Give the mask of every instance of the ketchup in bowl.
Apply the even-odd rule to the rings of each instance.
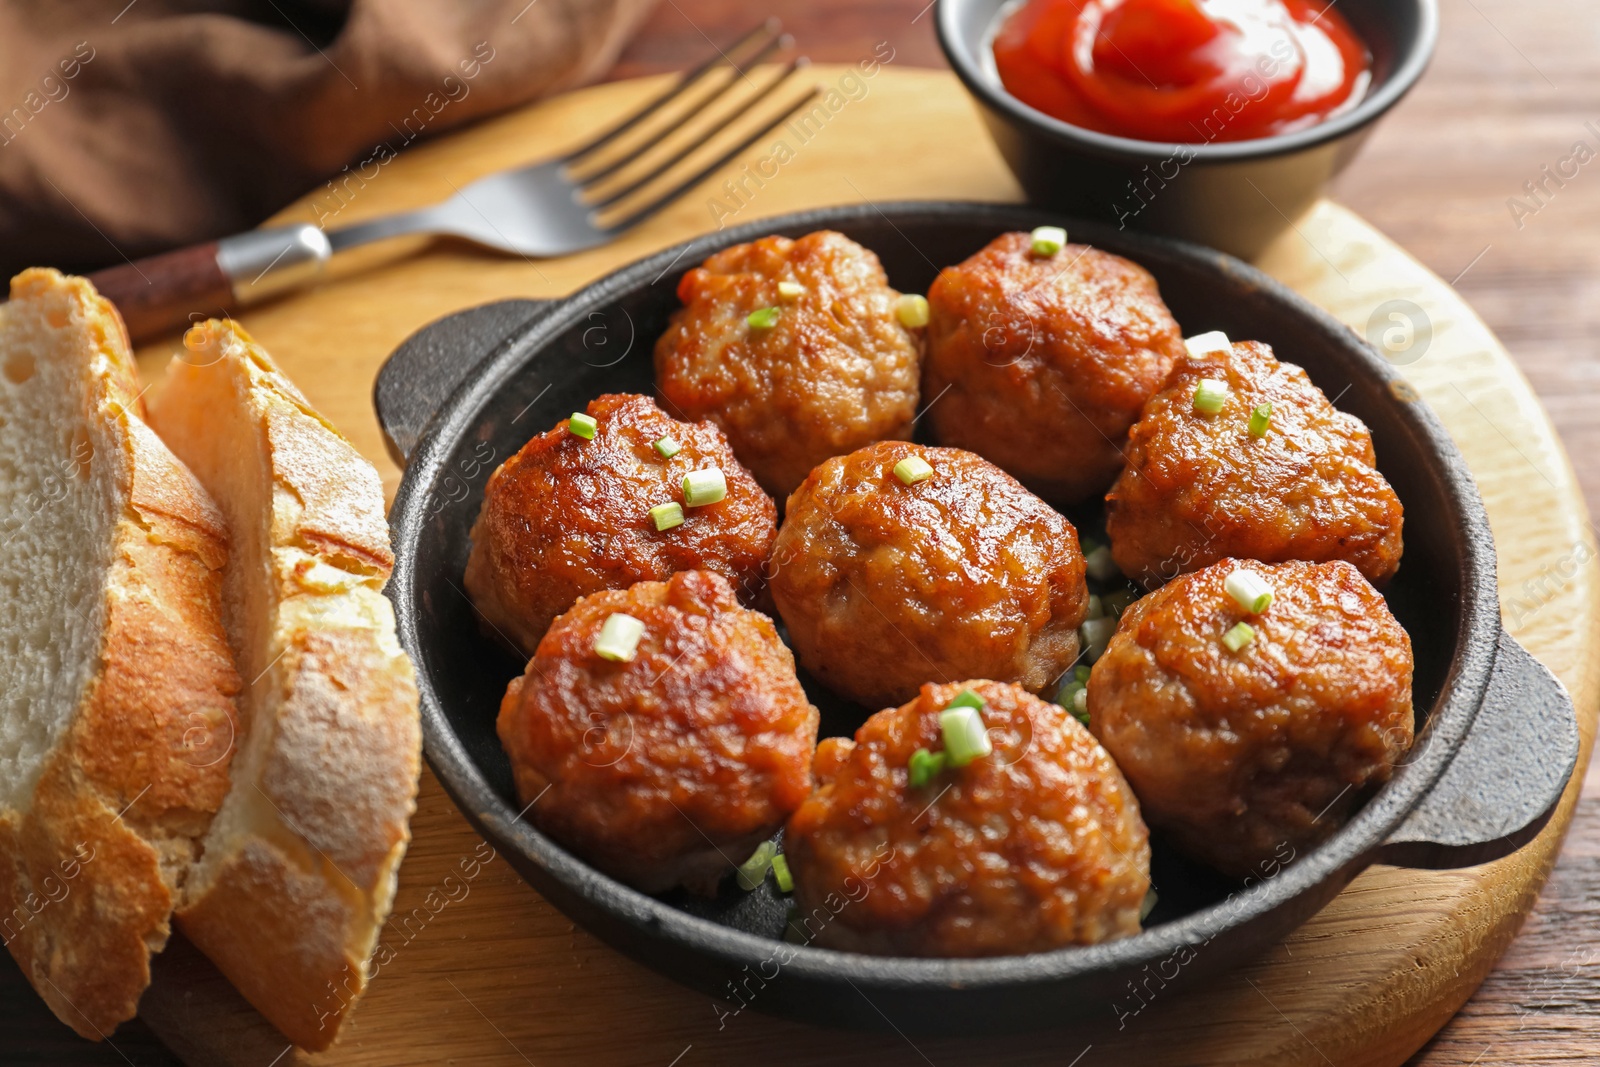
[[[1327,0],[1028,0],[1003,23],[992,49],[1005,90],[1029,106],[1076,126],[1127,138],[1188,143],[1248,140],[1290,132],[1316,124],[1357,104],[1371,83],[1371,53]]]

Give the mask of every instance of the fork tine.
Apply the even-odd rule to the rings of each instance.
[[[738,62],[734,57],[753,42],[767,35],[776,38],[781,28],[781,21],[775,17],[770,17],[724,50],[683,74],[674,85],[639,110],[586,144],[561,158],[564,163],[574,163],[613,141],[672,101],[708,74],[725,63],[738,69]]]
[[[615,160],[583,175],[574,176],[574,181],[581,186],[589,186],[603,180],[657,147],[668,138],[684,128],[737,84],[743,74],[736,68],[721,86],[695,104],[693,108],[668,127],[657,132],[651,139],[624,152]],[[777,50],[789,47],[793,42],[792,36],[782,35],[770,41],[746,62],[751,64],[758,63]]]
[[[653,169],[621,189],[605,194],[604,198],[590,205],[597,211],[613,205],[631,195],[669,171],[706,144],[772,94],[796,71],[808,65],[809,58],[802,56],[796,58],[769,80],[768,84],[753,96],[744,101],[696,139]]]
[[[748,136],[724,154],[653,201],[620,220],[604,227],[607,233],[615,234],[629,229],[655,214],[668,204],[740,155],[801,109],[819,97],[822,92],[821,86],[814,86],[806,95],[800,98],[766,124]]]

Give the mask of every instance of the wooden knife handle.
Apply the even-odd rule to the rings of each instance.
[[[134,342],[151,339],[193,321],[226,315],[234,304],[233,284],[218,262],[218,242],[211,242],[145,258],[99,271],[87,276],[97,289],[118,308]]]

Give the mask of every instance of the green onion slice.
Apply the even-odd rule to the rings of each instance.
[[[753,891],[761,885],[778,852],[777,844],[767,841],[758,846],[748,859],[737,868],[737,883],[744,891]]]
[[[901,460],[894,465],[893,472],[900,481],[908,486],[914,485],[926,480],[933,474],[933,467],[920,456],[912,455]]]
[[[651,508],[649,514],[658,532],[663,532],[682,524],[685,518],[683,507],[678,503],[674,501],[661,504]]]
[[[1092,673],[1090,667],[1083,665],[1078,665],[1074,670],[1074,677],[1076,681],[1085,685],[1088,683]]]
[[[1254,614],[1258,614],[1266,610],[1273,600],[1274,593],[1272,587],[1256,572],[1240,567],[1226,576],[1224,584],[1225,591],[1244,609]]]
[[[805,287],[794,281],[780,281],[777,286],[777,291],[780,298],[786,301],[792,301],[801,297],[805,292]]]
[[[1193,405],[1195,410],[1207,415],[1215,415],[1222,409],[1229,395],[1229,386],[1223,381],[1207,378],[1200,381],[1194,394]]]
[[[1239,622],[1226,633],[1222,639],[1225,646],[1232,652],[1238,652],[1252,643],[1256,635],[1256,631],[1249,623]]]
[[[1185,340],[1185,346],[1190,356],[1198,357],[1211,353],[1231,354],[1231,341],[1223,331],[1212,331]]]
[[[1105,617],[1107,615],[1102,598],[1098,595],[1091,595],[1088,600],[1088,607],[1086,619],[1096,619]]]
[[[1272,403],[1263,403],[1255,408],[1252,413],[1248,425],[1248,431],[1250,436],[1258,438],[1264,437],[1269,429],[1272,410]]]
[[[638,644],[644,632],[644,622],[625,613],[612,613],[604,622],[594,645],[594,652],[602,658],[615,662],[626,662],[634,659]]]
[[[652,447],[662,458],[669,459],[676,455],[681,450],[681,446],[672,436],[664,436],[654,442]]]
[[[1088,552],[1085,558],[1086,569],[1089,576],[1099,581],[1110,581],[1122,575],[1108,546],[1099,546]]]
[[[918,328],[927,326],[930,319],[930,308],[928,300],[920,294],[905,294],[900,297],[896,305],[896,315],[900,323],[907,328]]]
[[[682,488],[685,504],[690,507],[699,507],[720,501],[726,496],[726,482],[723,474],[716,466],[690,472],[682,481]]]
[[[1087,687],[1085,681],[1075,678],[1068,680],[1057,695],[1055,702],[1068,711],[1084,725],[1088,725],[1087,701]]]
[[[792,874],[786,856],[781,852],[772,857],[771,865],[778,891],[786,894],[793,891],[794,885]]]
[[[989,755],[993,749],[980,709],[970,706],[949,707],[939,715],[945,756],[952,767],[963,767],[978,758]]]
[[[1086,658],[1091,662],[1096,661],[1104,653],[1117,626],[1117,621],[1109,617],[1097,619],[1087,620],[1080,626],[1080,636],[1085,652]]]
[[[781,316],[781,309],[777,307],[765,307],[750,313],[747,317],[747,325],[753,330],[765,330],[770,329],[777,324]]]
[[[908,765],[909,776],[908,783],[911,788],[918,789],[924,788],[946,767],[947,757],[944,752],[933,753],[925,748],[919,748],[912,756]]]
[[[946,705],[946,710],[961,708],[982,708],[985,703],[984,698],[971,689],[964,689]]]
[[[593,417],[581,412],[573,412],[569,419],[568,428],[570,433],[586,440],[592,439],[595,435],[597,427],[597,421]]]
[[[1034,255],[1041,256],[1052,256],[1061,251],[1067,242],[1067,234],[1064,228],[1052,226],[1042,226],[1033,230],[1031,234],[1031,250]]]

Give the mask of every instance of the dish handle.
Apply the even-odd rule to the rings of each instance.
[[[1490,682],[1475,722],[1442,775],[1379,850],[1377,861],[1429,870],[1472,866],[1506,856],[1534,838],[1550,819],[1577,764],[1580,742],[1573,703],[1563,684],[1502,629]]]
[[[555,306],[552,300],[512,299],[487,304],[449,315],[416,331],[391,353],[375,378],[373,401],[389,454],[402,468],[437,411],[470,374],[506,340]]]

